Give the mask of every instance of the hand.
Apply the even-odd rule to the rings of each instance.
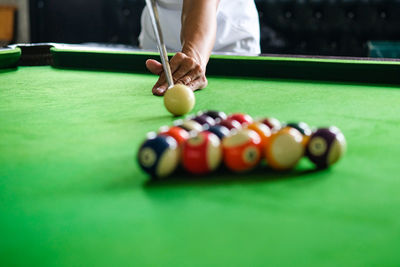
[[[171,58],[170,62],[171,71],[173,78],[174,84],[178,83],[183,84],[187,86],[194,91],[196,90],[205,88],[207,86],[208,82],[205,75],[205,67],[202,67],[198,61],[193,57],[191,57],[182,52],[178,52]],[[152,59],[146,60],[146,66],[150,72],[154,74],[159,75],[159,79],[153,87],[152,91],[154,95],[164,95],[165,91],[167,90],[168,86],[163,68],[161,63]]]

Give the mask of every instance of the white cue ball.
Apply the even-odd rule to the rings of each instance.
[[[164,95],[164,104],[167,110],[174,115],[178,116],[183,115],[191,111],[195,104],[195,97],[193,91],[188,87],[182,84],[177,84],[167,90]]]

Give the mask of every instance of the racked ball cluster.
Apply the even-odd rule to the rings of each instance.
[[[295,123],[282,123],[274,118],[265,118],[255,121],[250,115],[238,113],[227,116],[223,111],[205,111],[182,120],[175,121],[173,126],[166,126],[161,128],[158,133],[151,133],[141,146],[138,152],[138,161],[143,170],[154,177],[166,177],[175,171],[180,163],[188,173],[204,175],[214,171],[223,163],[228,169],[234,172],[245,172],[254,169],[263,159],[271,169],[278,170],[288,170],[294,168],[302,157],[306,156],[319,168],[326,168],[338,161],[346,150],[346,144],[344,136],[337,127],[319,128],[312,130],[305,122]]]

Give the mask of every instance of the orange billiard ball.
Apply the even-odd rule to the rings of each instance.
[[[231,170],[237,172],[241,172],[250,170],[257,166],[260,160],[261,156],[261,139],[259,135],[255,131],[248,129],[242,129],[224,138],[222,143],[223,153],[223,160],[225,165]]]
[[[264,124],[260,122],[254,122],[246,126],[246,129],[249,129],[255,131],[260,136],[261,140],[261,144],[260,145],[263,153],[269,140],[271,135],[271,131],[269,127]]]
[[[303,144],[303,136],[297,129],[289,127],[285,127],[279,131],[271,135],[271,136],[265,150],[265,158],[269,166],[274,169],[279,170],[287,170],[291,169],[296,166],[296,165],[305,153],[305,148]]]

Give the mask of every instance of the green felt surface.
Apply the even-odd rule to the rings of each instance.
[[[150,90],[157,78],[145,74],[67,70],[44,67],[20,67],[16,70],[0,70],[0,236],[0,258],[3,265],[39,266],[267,266],[398,266],[400,262],[400,213],[399,144],[400,128],[400,87],[392,86],[253,78],[209,77],[209,87],[195,94],[197,103],[194,112],[206,109],[215,109],[227,112],[245,112],[255,117],[274,116],[284,121],[304,121],[315,126],[335,125],[341,128],[347,138],[348,150],[344,158],[329,170],[315,172],[305,158],[296,170],[288,173],[276,173],[264,168],[241,176],[222,172],[196,179],[180,174],[162,182],[148,182],[147,176],[140,171],[135,159],[136,150],[147,132],[172,123],[173,119],[162,106],[162,98],[152,96]]]

